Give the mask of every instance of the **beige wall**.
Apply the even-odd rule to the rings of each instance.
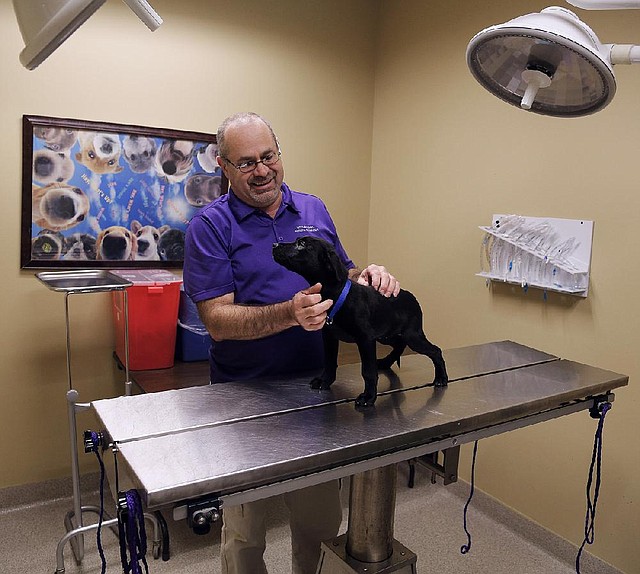
[[[445,348],[509,338],[566,358],[631,375],[630,386],[620,390],[605,425],[604,476],[596,522],[596,544],[589,549],[628,573],[640,573],[637,548],[640,525],[640,449],[637,445],[640,365],[638,359],[640,310],[636,286],[640,280],[639,190],[638,177],[640,67],[617,67],[618,93],[608,109],[583,119],[555,119],[529,114],[501,102],[478,85],[466,68],[465,51],[469,39],[483,28],[549,6],[549,2],[509,0],[476,3],[397,0],[383,2],[377,63],[369,253],[371,259],[385,261],[424,304],[427,330]],[[582,541],[586,482],[596,424],[585,412],[480,442],[477,469],[477,486],[573,542]],[[586,299],[551,294],[545,303],[541,291],[505,287],[489,289],[474,274],[479,271],[482,234],[476,226],[490,224],[493,212],[595,220],[590,296]],[[604,42],[640,42],[640,12],[579,12]],[[469,477],[469,446],[460,471]]]
[[[260,111],[273,121],[282,143],[290,185],[322,196],[329,206],[354,260],[385,263],[424,303],[427,331],[445,348],[508,338],[565,357],[631,375],[631,386],[619,391],[605,428],[604,479],[592,551],[628,573],[640,573],[635,550],[638,527],[640,452],[634,440],[638,427],[632,414],[640,401],[634,382],[638,373],[635,284],[638,280],[636,217],[639,205],[636,177],[640,67],[618,68],[619,92],[608,109],[588,119],[560,120],[527,114],[500,102],[477,85],[466,69],[463,52],[470,37],[484,27],[548,5],[544,1],[500,0],[487,3],[455,2],[336,0],[315,3],[284,0],[266,5],[256,1],[153,0],[166,23],[151,35],[121,2],[108,2],[37,71],[27,72],[17,61],[22,45],[9,0],[0,0],[0,48],[3,181],[0,209],[6,215],[2,254],[4,286],[0,355],[1,487],[68,475],[63,296],[46,290],[29,271],[19,271],[21,114],[37,114],[213,132],[226,114],[245,109]],[[595,423],[584,413],[482,441],[477,469],[479,487],[575,543],[580,542],[585,505],[584,490]],[[480,225],[487,225],[493,212],[595,220],[591,292],[587,300],[551,295],[545,303],[540,293],[503,287],[490,290],[473,274],[479,270]],[[108,295],[71,296],[74,380],[83,401],[121,393],[122,375],[111,365],[112,333]],[[604,41],[640,42],[640,12],[580,13]],[[468,477],[468,448],[460,469]],[[83,468],[94,470],[92,461],[81,456]]]
[[[166,23],[152,34],[121,1],[108,2],[37,70],[28,71],[19,64],[18,55],[23,46],[10,0],[0,0],[0,56],[2,79],[0,83],[0,155],[3,167],[0,212],[5,215],[0,256],[3,270],[2,325],[0,337],[0,487],[69,475],[69,450],[65,396],[67,381],[65,357],[64,296],[47,290],[29,271],[19,271],[21,199],[21,115],[32,114],[213,132],[225,116],[237,111],[254,110],[271,120],[281,140],[288,182],[293,187],[321,196],[329,206],[352,257],[358,262],[366,259],[372,129],[375,7],[367,0],[343,1],[333,0],[312,4],[289,0],[267,3],[250,0],[186,1],[154,0],[153,4]],[[74,385],[84,401],[121,394],[123,377],[111,360],[113,340],[109,294],[70,296]],[[80,456],[84,469],[96,470],[91,457]],[[84,414],[78,426],[86,429]]]

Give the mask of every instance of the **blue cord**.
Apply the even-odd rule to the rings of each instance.
[[[593,544],[595,537],[595,522],[596,510],[601,483],[603,427],[606,414],[612,406],[608,401],[591,410],[592,416],[600,418],[595,435],[594,444],[588,478],[586,491],[587,499],[587,509],[585,519],[585,536],[576,557],[576,573],[580,574],[580,561],[583,550],[587,544]],[[594,466],[596,474],[595,486],[593,490],[593,497],[591,494],[593,482]]]
[[[105,469],[103,461],[99,451],[100,440],[97,432],[91,431],[91,449],[95,454],[98,460],[100,468],[100,485],[99,489],[100,499],[100,509],[98,526],[96,536],[97,546],[101,562],[101,574],[106,574],[106,558],[103,550],[101,533],[104,514],[104,491]]]
[[[586,544],[593,544],[595,537],[595,517],[601,483],[602,461],[603,427],[606,414],[612,407],[611,403],[606,402],[592,409],[592,416],[599,418],[597,429],[595,434],[594,445],[587,484],[587,509],[585,519],[585,537],[579,549],[576,559],[576,573],[580,574],[580,559]],[[464,531],[467,535],[468,543],[461,546],[460,552],[465,555],[470,551],[472,544],[471,535],[467,527],[467,514],[475,489],[475,467],[477,454],[478,440],[474,444],[471,474],[471,487],[469,497],[464,507],[463,518]],[[594,470],[596,475],[594,488],[593,483]],[[593,486],[593,496],[590,494]]]
[[[126,504],[126,518],[122,519],[119,513],[120,544],[120,548],[123,571],[127,574],[142,574],[140,561],[144,567],[145,573],[148,574],[148,565],[146,559],[147,545],[147,541],[142,504],[138,491],[133,489],[124,493],[124,500]],[[129,552],[130,560],[127,559],[127,548]]]
[[[474,444],[471,474],[471,485],[469,497],[464,507],[463,516],[463,527],[467,537],[467,544],[462,545],[460,550],[461,554],[466,554],[470,551],[472,544],[471,535],[467,527],[467,512],[473,496],[475,488],[475,468],[478,445],[477,439]]]

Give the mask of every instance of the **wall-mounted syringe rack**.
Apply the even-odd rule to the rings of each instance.
[[[493,216],[492,226],[479,226],[485,233],[481,249],[481,271],[478,275],[489,280],[517,284],[526,289],[532,287],[585,297],[588,293],[593,229],[593,221],[530,217],[498,214]]]

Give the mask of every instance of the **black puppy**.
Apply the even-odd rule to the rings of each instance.
[[[306,279],[311,285],[322,283],[321,298],[335,301],[328,314],[326,325],[323,329],[323,338],[325,350],[325,367],[322,375],[311,381],[311,388],[328,389],[335,379],[336,375],[339,340],[356,343],[360,354],[365,390],[356,400],[356,406],[370,406],[374,404],[377,394],[378,369],[390,369],[394,362],[400,363],[400,357],[407,345],[416,352],[428,356],[433,362],[435,369],[434,385],[446,386],[449,381],[441,350],[425,338],[422,326],[422,311],[416,298],[409,291],[401,290],[398,296],[387,298],[371,287],[362,285],[349,279],[347,270],[330,243],[316,237],[302,237],[291,243],[274,243],[272,251],[276,262]],[[392,346],[392,351],[384,359],[376,360],[376,341]]]

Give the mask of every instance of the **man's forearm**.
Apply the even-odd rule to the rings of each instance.
[[[218,342],[226,339],[235,340],[247,340],[263,338],[280,332],[298,324],[293,313],[291,301],[261,306],[251,306],[235,304],[215,304],[210,301],[204,301],[197,304],[200,315],[212,338]]]

